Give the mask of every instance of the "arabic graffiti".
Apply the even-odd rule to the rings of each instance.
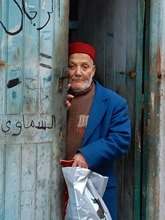
[[[56,124],[56,122],[55,115],[52,115],[47,122],[46,118],[45,120],[36,120],[32,119],[29,121],[26,120],[24,115],[22,115],[22,120],[18,120],[13,122],[12,120],[8,120],[1,124],[1,131],[6,134],[8,134],[10,132],[12,136],[16,136],[20,135],[24,128],[26,130],[31,128],[35,129],[46,130],[44,131],[55,128]]]
[[[16,79],[9,80],[8,84],[7,85],[8,88],[11,88],[16,86],[21,83],[20,79],[18,78],[14,78]]]
[[[19,26],[18,24],[15,26],[18,26],[16,30],[12,31],[8,30],[8,29],[4,23],[0,19],[0,24],[6,33],[10,35],[16,35],[22,31],[23,30],[24,18],[25,16],[30,21],[33,26],[36,26],[35,18],[40,18],[40,17],[44,18],[43,24],[42,24],[38,27],[35,28],[39,31],[46,27],[50,20],[51,16],[51,15],[53,12],[53,0],[48,0],[51,2],[47,2],[47,4],[49,7],[46,12],[46,16],[42,16],[35,10],[34,9],[36,7],[29,5],[29,8],[33,8],[28,11],[27,9],[28,7],[27,2],[24,1],[26,0],[21,0],[23,1],[19,4],[16,0],[13,0],[14,7],[18,8],[16,13],[20,15],[20,22]],[[41,13],[41,10],[45,11],[45,6],[44,4],[41,8],[40,13]]]
[[[40,57],[41,57],[45,58],[49,60],[50,59],[51,59],[53,58],[49,55],[44,53],[40,53]],[[45,68],[52,69],[52,66],[44,63],[40,63],[40,67],[41,66]]]

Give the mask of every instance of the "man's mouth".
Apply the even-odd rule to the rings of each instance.
[[[84,80],[82,79],[72,79],[72,82],[84,82]]]

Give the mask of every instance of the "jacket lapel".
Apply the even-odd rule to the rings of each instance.
[[[87,127],[86,132],[84,137],[82,146],[84,146],[89,139],[90,137],[93,133],[96,128],[102,119],[104,115],[106,110],[106,106],[105,101],[106,103],[106,98],[102,96],[102,92],[101,94],[98,87],[91,107],[90,116],[89,118]]]

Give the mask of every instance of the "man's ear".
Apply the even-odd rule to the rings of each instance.
[[[92,78],[95,74],[96,70],[96,66],[94,64],[93,67],[93,69]]]

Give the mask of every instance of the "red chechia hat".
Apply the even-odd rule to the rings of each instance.
[[[84,53],[89,55],[92,59],[94,62],[96,59],[96,53],[95,49],[92,45],[82,42],[72,42],[74,43],[70,43],[69,46],[69,55],[76,53]]]

